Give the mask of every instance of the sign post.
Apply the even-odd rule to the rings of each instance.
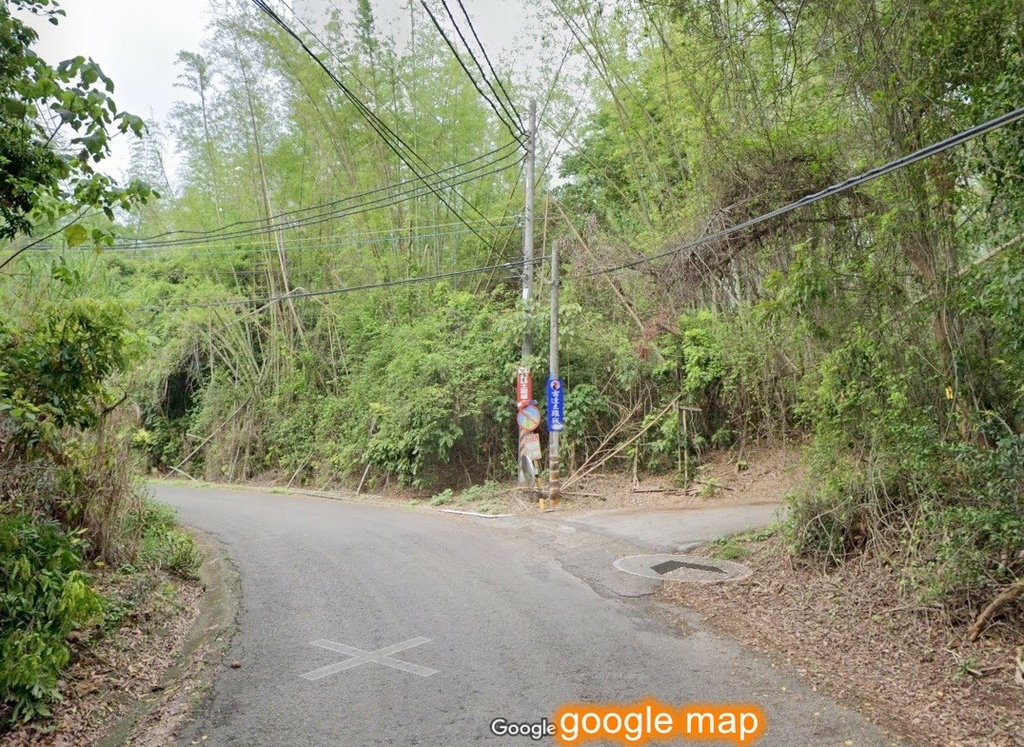
[[[536,102],[531,100],[529,106],[529,129],[526,143],[525,192],[526,200],[524,214],[523,247],[523,310],[528,319],[532,311],[532,303],[534,263],[534,205],[536,138]],[[526,364],[532,355],[532,341],[527,324],[524,334],[522,348],[522,364],[519,368],[517,376],[517,409],[521,409],[532,401],[532,386],[529,369]],[[523,460],[525,456],[525,437],[528,432],[519,427],[519,485],[526,485],[527,475],[523,469]]]
[[[564,383],[559,378],[558,315],[559,299],[559,262],[558,258],[559,242],[554,240],[551,249],[551,301],[549,357],[549,374],[547,392],[547,422],[549,434],[549,497],[553,506],[557,506],[560,501],[559,436],[564,427]]]

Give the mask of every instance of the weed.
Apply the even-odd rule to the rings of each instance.
[[[144,567],[164,570],[185,579],[194,579],[198,577],[198,570],[203,560],[203,554],[196,546],[192,536],[178,527],[175,509],[152,500],[148,500],[143,503],[142,512],[134,519],[139,522],[142,537],[140,542],[136,563]]]
[[[453,489],[449,488],[436,494],[429,500],[429,506],[437,506],[446,505],[452,503],[454,499],[454,494]]]
[[[496,494],[500,489],[500,485],[493,481],[488,480],[482,485],[473,485],[466,489],[460,494],[458,502],[463,505],[477,502],[488,501],[494,498]]]
[[[974,657],[970,657],[958,662],[956,671],[953,677],[955,680],[969,675],[974,676],[978,676],[978,660]]]
[[[715,478],[709,478],[709,479],[701,481],[701,487],[697,494],[701,499],[708,499],[713,497],[720,493],[722,489],[721,483]]]
[[[750,550],[745,547],[738,541],[732,538],[728,538],[725,542],[712,553],[713,557],[726,560],[738,560],[746,557],[750,555]]]

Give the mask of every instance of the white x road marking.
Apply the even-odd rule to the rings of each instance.
[[[391,658],[392,654],[427,643],[430,639],[422,637],[417,637],[372,652],[322,639],[314,641],[310,644],[352,657],[347,661],[325,666],[301,675],[302,678],[313,681],[371,662],[426,677],[435,674],[439,671]]]

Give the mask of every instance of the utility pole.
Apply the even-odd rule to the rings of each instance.
[[[550,327],[548,396],[549,454],[549,487],[548,496],[553,507],[560,503],[559,438],[562,424],[560,420],[556,423],[552,411],[556,406],[553,395],[557,393],[564,403],[564,396],[559,379],[559,351],[558,328],[559,292],[559,240],[552,241],[551,252],[551,274]]]
[[[534,195],[536,140],[536,102],[532,99],[529,104],[529,128],[527,133],[526,152],[525,201],[523,244],[523,307],[527,322],[523,340],[521,362],[517,385],[520,412],[531,403],[522,401],[522,392],[532,391],[528,362],[533,353],[529,322],[531,312],[533,288],[534,236]],[[519,483],[526,483],[527,475],[524,469],[524,457],[528,458],[526,445],[528,436],[537,428],[523,428],[523,418],[519,416]]]
[[[534,201],[536,126],[536,102],[532,99],[529,104],[529,130],[527,134],[526,155],[525,213],[523,241],[524,275],[523,297],[524,307],[528,316],[531,310],[534,270],[533,266],[534,256]],[[532,352],[532,342],[528,327],[523,340],[522,355],[524,366]]]

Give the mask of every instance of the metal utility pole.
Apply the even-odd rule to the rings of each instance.
[[[522,416],[524,408],[531,403],[522,401],[522,392],[532,391],[528,362],[533,352],[529,326],[529,318],[531,311],[533,290],[534,234],[534,195],[536,140],[536,102],[532,99],[529,104],[529,126],[526,145],[524,234],[523,232],[523,306],[527,321],[522,347],[522,358],[517,383],[520,414],[518,418],[519,426],[519,484],[525,484],[528,474],[524,468],[524,459],[531,459],[527,454],[527,439],[538,425],[531,428],[523,426],[525,421],[527,426],[533,424]]]
[[[549,489],[548,496],[553,507],[560,503],[559,443],[561,417],[556,424],[552,411],[558,407],[553,400],[552,387],[561,392],[559,395],[564,403],[564,395],[559,378],[559,351],[558,328],[559,292],[559,240],[554,240],[551,247],[551,281],[550,320],[548,417],[549,431]]]

